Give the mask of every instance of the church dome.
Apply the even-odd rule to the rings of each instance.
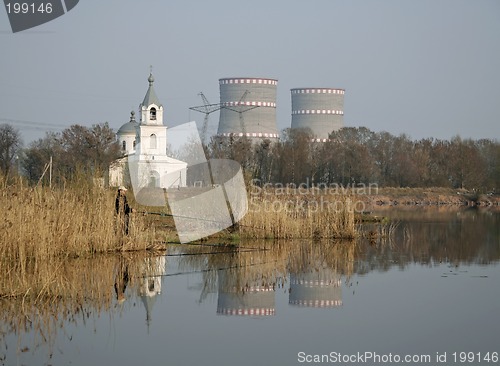
[[[124,124],[118,129],[117,134],[118,135],[135,135],[136,133],[136,128],[137,124],[135,120],[135,113],[133,110],[131,113],[130,121]]]

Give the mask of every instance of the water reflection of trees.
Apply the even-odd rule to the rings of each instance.
[[[355,241],[340,242],[307,240],[270,242],[250,242],[238,245],[221,247],[191,247],[183,249],[186,255],[180,259],[181,268],[187,271],[202,270],[202,288],[199,301],[204,300],[208,294],[216,294],[225,298],[224,302],[234,307],[238,300],[242,306],[256,303],[248,297],[249,292],[283,288],[289,291],[300,291],[300,296],[290,296],[290,304],[310,306],[335,306],[341,303],[340,282],[343,277],[347,285],[352,274],[365,274],[371,271],[386,271],[394,267],[402,269],[413,263],[432,266],[447,262],[453,265],[468,264],[487,264],[498,261],[500,257],[500,215],[493,213],[474,210],[422,212],[416,210],[396,215],[390,228],[380,224],[366,225],[363,230],[379,233],[374,237],[365,234]],[[261,297],[263,303],[273,303]]]
[[[51,350],[59,333],[64,333],[68,326],[73,325],[85,326],[94,321],[105,311],[111,314],[121,314],[125,305],[124,300],[136,297],[151,299],[161,288],[159,278],[165,271],[165,258],[151,253],[125,253],[117,255],[101,256],[74,259],[60,258],[52,261],[32,262],[22,268],[16,263],[1,263],[3,274],[0,278],[0,338],[6,349],[5,335],[16,335],[18,339],[18,352],[21,348],[28,349],[22,344],[30,339],[30,346],[48,345]]]
[[[179,269],[186,272],[197,270],[202,270],[202,288],[200,294],[200,302],[204,301],[209,294],[217,293],[219,288],[225,288],[242,293],[251,287],[273,287],[280,286],[286,273],[286,260],[288,252],[280,249],[280,247],[268,241],[253,241],[246,244],[232,245],[202,245],[186,246],[177,249],[183,254],[179,261]],[[225,272],[224,280],[219,279],[221,270]]]
[[[276,291],[294,292],[290,296],[291,305],[332,307],[341,305],[340,279],[343,274],[348,279],[352,273],[356,247],[355,241],[331,241],[317,242],[309,240],[300,241],[264,242],[253,241],[236,246],[212,247],[193,246],[185,249],[185,254],[180,260],[180,268],[184,270],[202,269],[202,281],[200,301],[204,301],[208,295],[217,293],[217,315],[241,315],[260,316],[275,315],[274,300]],[[290,274],[290,283],[288,283],[288,274]]]
[[[405,210],[392,213],[392,219],[398,222],[391,236],[383,237],[378,237],[374,240],[365,238],[359,241],[360,251],[364,258],[358,258],[355,271],[359,273],[366,273],[372,270],[387,270],[394,266],[403,268],[412,263],[417,263],[425,265],[433,265],[441,263],[450,263],[454,265],[465,264],[487,264],[498,261],[500,257],[500,214],[478,210],[439,210]],[[365,227],[367,232],[376,230],[377,224]]]
[[[308,240],[286,241],[255,241],[233,245],[181,245],[169,247],[169,255],[179,254],[178,263],[180,273],[200,272],[202,280],[199,298],[201,303],[211,294],[217,296],[218,314],[259,315],[274,315],[274,299],[277,291],[289,292],[289,304],[293,306],[311,306],[334,307],[342,304],[342,283],[348,284],[353,274],[365,274],[371,271],[386,271],[394,267],[403,269],[413,263],[431,266],[447,263],[454,265],[467,264],[487,264],[497,262],[500,257],[500,215],[478,210],[419,214],[411,212],[398,213],[393,216],[398,223],[390,236],[362,237],[355,241],[320,241]],[[84,325],[94,322],[101,313],[120,314],[130,305],[129,299],[140,299],[146,308],[146,323],[151,320],[151,310],[157,296],[161,291],[161,277],[165,272],[165,257],[135,253],[74,259],[63,258],[51,262],[1,263],[0,292],[0,338],[12,334],[52,346],[58,333],[70,325]],[[383,232],[379,226],[366,226],[365,230]],[[17,347],[25,346],[20,340]]]
[[[289,302],[291,306],[323,308],[334,308],[342,305],[342,276],[347,283],[353,272],[353,266],[357,250],[357,243],[354,241],[337,241],[337,242],[325,241],[321,242],[311,241],[297,243],[289,260],[288,269],[290,275]]]

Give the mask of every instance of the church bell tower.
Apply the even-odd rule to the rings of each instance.
[[[151,72],[148,78],[149,86],[143,101],[139,106],[140,112],[140,122],[138,126],[138,149],[138,154],[147,160],[152,159],[153,161],[155,156],[166,156],[167,152],[167,127],[163,123],[163,106],[160,102],[153,87],[154,78]]]

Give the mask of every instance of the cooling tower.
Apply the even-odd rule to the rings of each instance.
[[[231,275],[224,271],[219,271],[218,282],[218,290],[217,315],[228,315],[251,316],[259,317],[262,316],[271,316],[275,315],[275,289],[273,284],[266,284],[259,280],[252,281],[247,278]]]
[[[342,306],[342,292],[340,276],[334,271],[327,268],[320,268],[309,272],[290,274],[290,283],[289,304],[294,306],[307,307],[311,307],[332,308]]]
[[[332,131],[337,130],[343,127],[343,110],[345,90],[341,89],[323,88],[296,88],[291,90],[292,112],[292,117],[291,128],[310,128],[315,136],[316,141],[326,141]]]
[[[259,78],[227,78],[219,79],[220,93],[220,101],[221,105],[218,134],[224,136],[246,136],[252,138],[278,138],[278,133],[276,119],[276,100],[277,80],[273,79]]]

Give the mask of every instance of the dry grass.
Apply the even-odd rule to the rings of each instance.
[[[113,303],[113,286],[116,281],[117,269],[125,263],[130,277],[142,276],[141,262],[127,259],[132,251],[146,255],[145,249],[152,249],[154,229],[146,226],[145,216],[131,215],[130,235],[126,236],[119,232],[114,210],[116,192],[94,186],[87,179],[72,183],[63,188],[29,187],[20,180],[10,184],[0,180],[0,232],[0,307],[0,334],[33,332],[44,343],[52,341],[58,328],[69,321],[74,322],[78,319],[85,319],[96,313],[109,309]],[[123,253],[116,256],[103,255],[110,252]]]
[[[249,211],[240,223],[240,235],[244,238],[269,238],[280,239],[303,238],[352,238],[356,236],[354,208],[352,197],[348,195],[301,194],[287,195],[275,194],[263,191],[258,195],[251,196],[249,204]]]
[[[18,263],[22,267],[29,265],[30,261],[48,260],[59,256],[76,257],[95,253],[122,250],[146,250],[154,233],[150,230],[145,230],[145,223],[140,215],[131,215],[130,236],[121,235],[117,230],[117,220],[114,213],[115,192],[84,182],[76,183],[63,188],[29,187],[19,181],[10,185],[0,182],[0,210],[3,214],[0,224],[2,235],[0,239],[0,250],[1,262]]]

